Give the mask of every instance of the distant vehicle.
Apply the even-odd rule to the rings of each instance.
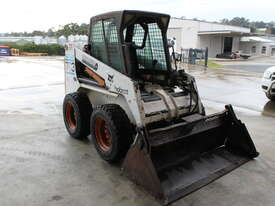
[[[266,95],[269,100],[275,101],[275,66],[274,66],[267,68],[263,75],[262,82],[262,88]]]
[[[235,51],[237,52],[233,52],[236,54],[240,57],[244,59],[249,59],[247,58],[251,57],[251,55],[246,53],[244,53],[240,51]]]
[[[10,56],[11,55],[11,51],[9,46],[0,46],[0,56]]]
[[[217,53],[216,58],[232,59],[236,59],[240,58],[247,59],[252,55],[242,53],[239,51],[235,51],[237,52],[229,52],[218,54]]]
[[[232,59],[236,59],[241,57],[240,56],[238,53],[234,52],[227,52],[225,53],[217,54],[216,57],[217,58]]]

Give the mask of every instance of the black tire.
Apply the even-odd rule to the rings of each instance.
[[[133,127],[130,122],[127,115],[121,107],[117,105],[111,104],[103,105],[97,107],[93,112],[91,116],[91,134],[94,145],[101,158],[109,162],[114,162],[118,161],[124,157],[130,146],[133,140]]]
[[[202,107],[202,110],[201,115],[206,116],[205,108],[201,103]]]
[[[65,125],[67,130],[71,137],[78,139],[86,139],[90,132],[90,116],[92,112],[92,106],[88,98],[85,94],[77,92],[74,93],[68,94],[67,94],[64,99],[63,106],[63,116]]]
[[[265,93],[267,98],[271,100],[271,101],[275,101],[275,96],[273,96],[269,93]]]

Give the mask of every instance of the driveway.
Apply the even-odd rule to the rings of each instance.
[[[252,72],[263,73],[268,67],[275,66],[275,57],[259,57],[261,58],[249,59],[245,61],[233,61],[217,62],[222,65],[226,68],[230,68],[231,69],[248,71]]]

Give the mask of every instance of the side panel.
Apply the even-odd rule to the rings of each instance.
[[[122,95],[112,95],[104,94],[100,92],[96,91],[89,90],[88,89],[87,94],[92,105],[109,104],[116,104],[120,106],[124,110],[128,117],[131,123],[135,124],[136,122],[135,118],[129,107],[129,105],[126,100]],[[82,91],[82,88],[81,89]]]
[[[79,87],[79,83],[77,79],[75,68],[75,55],[73,45],[73,44],[68,43],[65,47],[65,52],[64,67],[65,85],[65,94],[71,93],[77,91]]]
[[[75,47],[75,56],[77,60],[78,60],[94,72],[105,80],[106,88],[107,91],[118,95],[118,97],[124,97],[127,107],[123,104],[120,105],[125,111],[129,109],[131,114],[132,113],[134,121],[133,123],[140,127],[144,125],[144,114],[141,103],[139,91],[135,86],[133,81],[128,77],[110,67],[102,62],[80,50]],[[114,97],[109,97],[108,104],[113,102],[114,103],[118,102],[113,100],[111,99]],[[102,104],[107,103],[104,99]],[[106,95],[109,96],[111,95]]]

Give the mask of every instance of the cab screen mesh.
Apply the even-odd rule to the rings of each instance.
[[[98,21],[92,25],[91,36],[91,40],[90,38],[91,44],[91,52],[92,56],[93,56],[106,64],[108,63],[107,53],[106,51],[106,47],[104,39],[104,33],[103,28],[102,21]]]
[[[117,28],[115,22],[116,21],[112,18],[111,18],[103,21],[104,25],[105,37],[107,49],[107,51],[109,59],[109,65],[121,72],[122,72],[122,63],[119,46],[120,46],[120,42],[119,41]]]
[[[146,40],[145,47],[142,49],[138,49],[136,50],[138,63],[138,68],[141,69],[148,69],[167,70],[167,66],[164,47],[162,35],[161,31],[157,23],[149,23],[148,26],[148,32]],[[138,46],[141,46],[142,44],[145,32],[141,25],[139,24],[135,24],[134,27],[133,37],[132,41]]]

